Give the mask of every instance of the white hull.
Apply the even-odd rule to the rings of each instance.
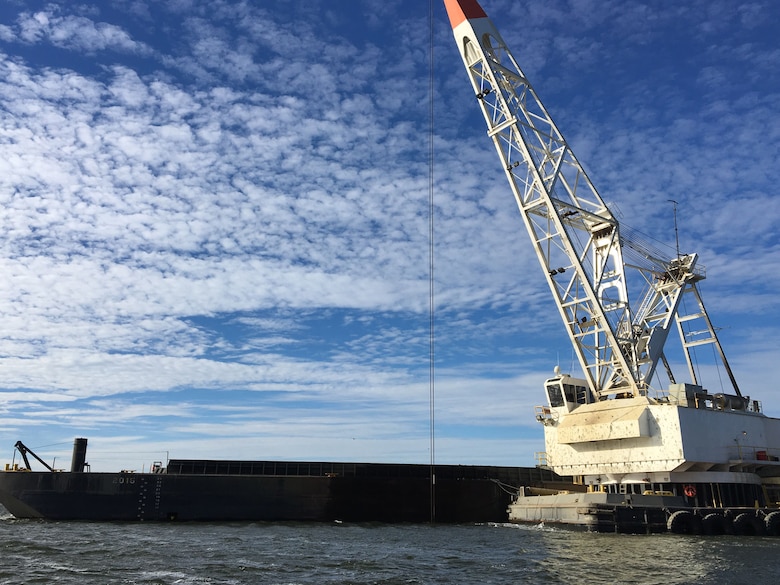
[[[508,509],[510,522],[553,525],[597,531],[640,532],[665,532],[667,520],[663,510],[669,507],[681,507],[685,505],[681,498],[666,496],[629,496],[605,493],[563,493],[538,496],[520,496]],[[617,508],[631,511],[631,515],[623,515],[622,527],[616,527],[613,514],[605,514]],[[640,509],[645,507],[661,512],[655,518],[649,517]]]
[[[684,534],[723,534],[780,536],[780,511],[776,509],[743,507],[725,508],[690,507],[685,505],[683,498],[677,496],[601,493],[568,493],[550,495],[530,496],[520,495],[507,511],[511,522],[574,528],[595,532],[652,533],[670,532]]]

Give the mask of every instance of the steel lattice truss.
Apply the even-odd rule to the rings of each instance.
[[[675,379],[662,353],[672,322],[676,320],[692,379],[696,380],[689,349],[700,343],[714,343],[733,382],[734,381],[695,284],[704,274],[696,268],[696,255],[678,256],[670,261],[659,260],[621,234],[617,220],[604,202],[489,19],[485,18],[463,25],[461,38],[455,34],[478,101],[540,262],[588,382],[597,397],[646,394],[660,358],[664,363],[671,382]],[[627,277],[631,272],[638,274],[644,293],[637,312],[631,313]],[[691,319],[704,321],[704,333],[694,342],[683,324]],[[694,293],[696,313],[680,315],[681,300],[686,293]],[[643,263],[624,263],[624,247]]]

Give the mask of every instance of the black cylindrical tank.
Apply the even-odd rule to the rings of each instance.
[[[71,472],[78,473],[83,472],[86,464],[87,438],[76,438],[74,441]]]

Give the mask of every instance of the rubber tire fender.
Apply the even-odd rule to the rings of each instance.
[[[702,520],[702,533],[706,535],[722,535],[726,533],[727,529],[727,519],[722,515],[718,513],[709,513]],[[780,518],[778,518],[779,522]]]
[[[780,511],[773,511],[768,514],[764,519],[766,534],[770,536],[780,536]]]
[[[679,510],[672,513],[667,520],[667,527],[668,531],[677,534],[697,534],[697,519],[693,513],[687,510]]]
[[[743,512],[736,516],[733,523],[733,528],[734,534],[742,536],[759,536],[764,534],[765,528],[765,523],[753,513],[747,512]]]

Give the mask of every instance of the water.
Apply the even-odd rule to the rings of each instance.
[[[379,584],[600,584],[749,584],[780,583],[780,538],[601,535],[514,525],[371,525],[284,523],[142,524],[74,523],[5,519],[0,520],[0,584],[148,584],[153,585],[186,584]]]

